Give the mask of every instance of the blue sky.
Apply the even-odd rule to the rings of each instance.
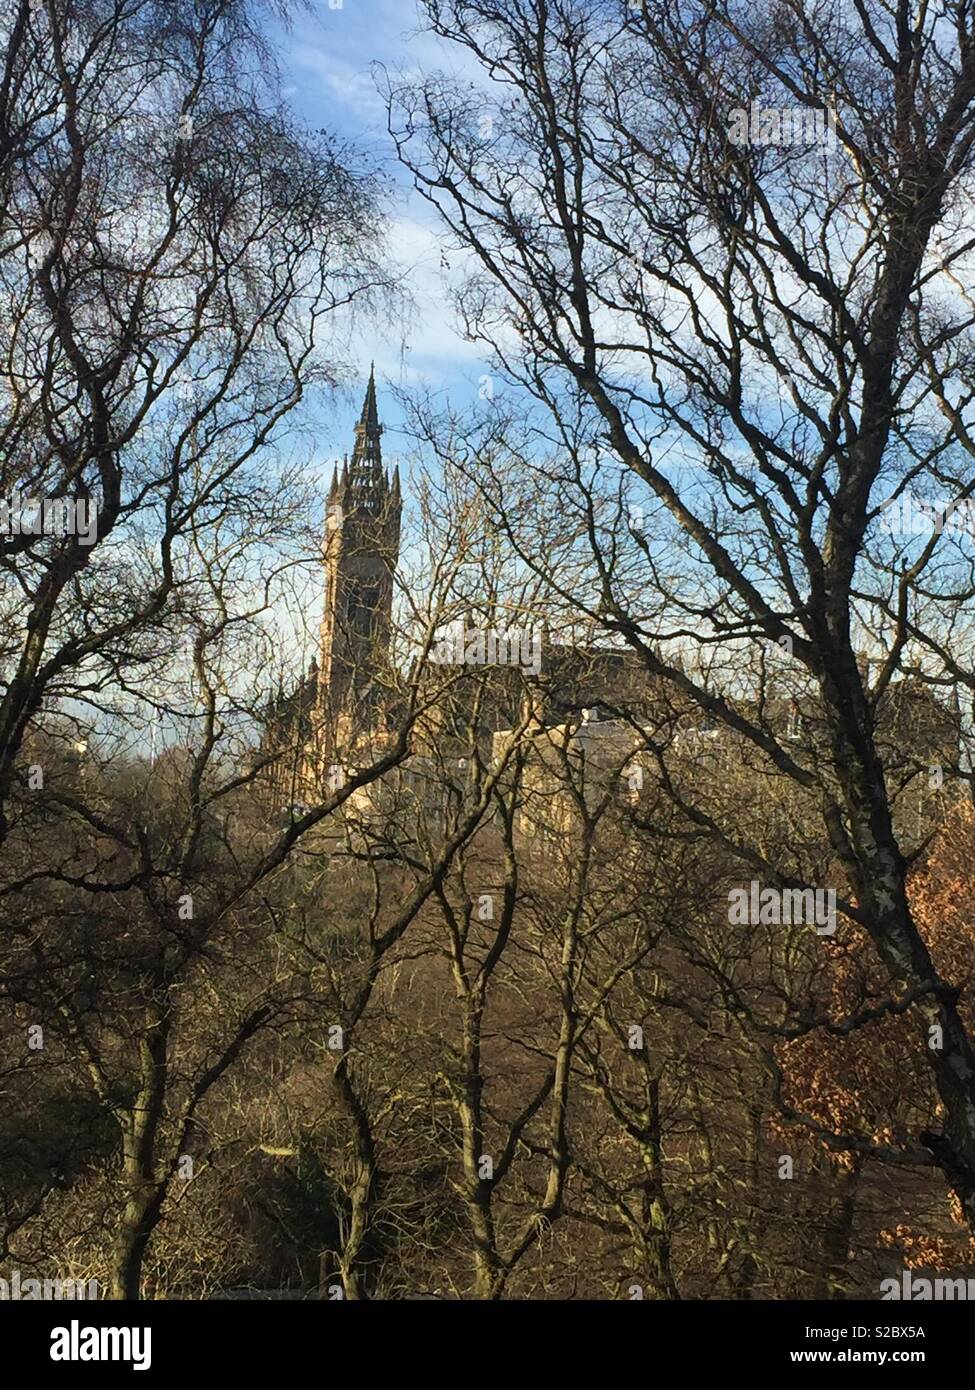
[[[398,193],[390,212],[389,250],[415,301],[414,321],[405,328],[395,325],[363,331],[351,343],[350,354],[358,363],[362,377],[322,420],[322,473],[330,473],[331,462],[349,449],[371,359],[375,359],[381,416],[386,427],[383,451],[388,463],[409,449],[409,441],[396,429],[401,417],[388,387],[422,387],[447,392],[456,404],[476,391],[477,377],[486,370],[482,352],[458,336],[443,280],[439,227],[429,207],[412,190],[395,157],[386,129],[385,110],[373,77],[374,63],[416,74],[437,70],[458,72],[465,55],[421,29],[414,0],[311,0],[308,13],[298,13],[289,31],[279,31],[278,40],[285,96],[303,123],[355,141],[368,155],[381,159],[396,181]]]

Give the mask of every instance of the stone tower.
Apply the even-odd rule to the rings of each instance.
[[[373,726],[382,697],[382,672],[387,666],[390,645],[393,578],[398,559],[402,503],[398,468],[387,478],[381,458],[381,434],[373,369],[355,434],[352,458],[334,473],[327,502],[324,547],[326,594],[321,633],[318,684],[319,717],[334,736],[341,725],[360,730]]]

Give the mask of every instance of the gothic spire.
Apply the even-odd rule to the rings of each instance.
[[[374,366],[374,361],[370,369],[370,375],[359,423],[366,428],[367,432],[381,434],[381,426],[379,425]]]
[[[355,441],[349,476],[354,491],[362,495],[376,496],[383,486],[384,480],[382,468],[381,445],[382,426],[379,422],[374,367],[373,363],[359,421],[355,429]]]

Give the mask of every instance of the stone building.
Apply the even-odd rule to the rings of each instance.
[[[392,808],[437,817],[464,780],[464,763],[474,747],[485,761],[498,754],[527,716],[527,746],[541,805],[552,780],[570,767],[591,767],[594,791],[618,779],[623,797],[633,801],[654,761],[638,748],[643,730],[652,742],[670,741],[673,753],[696,762],[739,757],[738,736],[706,717],[688,697],[679,697],[654,680],[631,649],[559,642],[544,633],[530,670],[514,662],[467,670],[415,731],[409,759],[379,784],[356,795],[364,814],[381,815]],[[268,707],[262,752],[274,755],[267,779],[280,806],[314,802],[338,786],[354,765],[371,761],[401,724],[403,687],[393,657],[393,599],[401,532],[402,498],[398,469],[385,469],[375,378],[371,372],[350,457],[334,473],[328,495],[323,544],[324,602],[317,661],[292,691],[281,691]],[[935,699],[928,687],[906,680],[890,685],[878,711],[878,742],[892,778],[918,782],[921,768],[957,762],[959,712]],[[785,743],[795,740],[828,750],[814,691],[740,705],[740,712]],[[915,842],[927,831],[934,807],[923,784],[910,798],[909,841]]]

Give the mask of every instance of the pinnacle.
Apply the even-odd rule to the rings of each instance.
[[[374,364],[371,364],[370,374],[359,423],[364,427],[368,433],[379,433],[381,428],[379,423]]]

